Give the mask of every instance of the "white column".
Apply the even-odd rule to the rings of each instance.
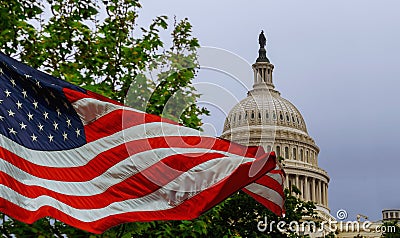
[[[328,200],[329,202],[328,197],[328,183],[325,184],[326,199],[326,207],[328,207]]]
[[[263,66],[261,69],[262,74],[261,81],[262,82],[264,82],[265,74],[265,70]]]
[[[314,188],[315,192],[315,201],[318,205],[320,203],[319,200],[320,199],[319,194],[319,190],[318,186],[319,182],[316,178],[315,180],[315,190]]]
[[[319,203],[322,204],[323,204],[323,198],[322,194],[323,196],[322,191],[322,181],[320,180],[318,180],[318,185],[319,183],[318,187],[319,199]]]
[[[285,188],[289,188],[289,174],[286,174],[285,181]]]
[[[295,177],[295,186],[299,189],[300,189],[299,182],[299,175],[296,174]],[[298,199],[300,196],[301,195],[297,195]]]
[[[313,200],[312,201],[316,202],[317,201],[316,198],[316,190],[315,192],[316,187],[315,178],[312,178],[312,198]]]
[[[263,67],[263,71],[264,73],[263,78],[263,82],[266,83],[267,81],[267,71],[266,67]]]
[[[321,198],[321,204],[324,205],[325,203],[324,185],[323,181],[320,181]]]
[[[300,186],[299,184],[300,188],[301,194],[300,196],[302,200],[305,200],[304,194],[305,196],[304,191],[304,180],[302,177],[300,180],[299,178]]]
[[[273,70],[271,66],[268,66],[269,72],[269,83],[272,83],[272,72]]]
[[[324,186],[323,181],[320,181],[320,185],[321,195],[321,203],[323,206],[324,202],[324,187],[323,189]]]
[[[309,187],[308,178],[309,177],[305,176],[304,181],[305,185],[304,188],[305,186],[304,197],[305,201],[309,201],[310,200],[309,196],[310,198],[309,193]]]

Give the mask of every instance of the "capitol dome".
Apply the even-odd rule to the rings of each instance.
[[[302,116],[298,109],[291,103],[287,100],[281,97],[279,92],[275,92],[253,93],[255,92],[249,93],[249,95],[232,108],[227,117],[224,126],[224,130],[250,125],[274,125],[287,127],[295,130],[299,130],[299,133],[307,134],[307,130],[306,125]]]
[[[290,189],[294,184],[301,192],[300,198],[306,201],[313,201],[316,205],[320,215],[326,219],[330,219],[328,204],[328,189],[329,177],[325,170],[321,169],[318,165],[318,160],[319,148],[308,133],[305,121],[299,110],[289,101],[280,96],[280,92],[276,90],[273,81],[272,75],[274,67],[266,56],[265,41],[263,45],[260,41],[259,55],[256,61],[252,66],[254,73],[254,80],[253,89],[247,93],[247,97],[234,106],[226,117],[223,130],[221,137],[244,145],[253,146],[263,146],[266,151],[275,151],[278,157],[283,157],[282,163],[286,176],[285,186]]]

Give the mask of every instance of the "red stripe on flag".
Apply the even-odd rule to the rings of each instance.
[[[68,88],[63,88],[63,91],[66,97],[71,103],[79,100],[85,98],[90,98],[97,99],[101,101],[108,102],[114,104],[123,106],[124,105],[114,100],[108,98],[96,93],[92,92],[88,90],[85,93]]]
[[[85,126],[85,131],[86,137],[88,142],[94,141],[100,138],[111,135],[125,129],[135,126],[153,122],[162,122],[174,125],[179,125],[171,120],[164,119],[158,116],[150,114],[146,114],[122,109],[118,109],[99,118],[93,122]],[[108,127],[104,127],[105,124]]]

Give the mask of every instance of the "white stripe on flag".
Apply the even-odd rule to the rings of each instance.
[[[282,205],[284,201],[282,197],[279,193],[272,189],[262,185],[255,183],[253,183],[245,187],[247,189],[251,192],[260,196],[274,203],[280,207],[282,207]]]
[[[92,98],[85,98],[78,100],[73,103],[72,104],[75,110],[80,117],[82,121],[83,124],[86,125],[102,117],[111,112],[120,109],[124,109],[122,110],[137,112],[141,114],[145,115],[145,113],[141,111],[131,108],[102,101]]]
[[[143,197],[113,203],[103,208],[93,209],[76,209],[49,196],[43,195],[33,199],[24,196],[5,186],[0,184],[0,192],[5,199],[29,211],[35,211],[44,206],[51,206],[75,218],[85,222],[95,221],[110,215],[124,213],[134,211],[154,211],[172,208],[171,204],[178,204],[200,192],[201,191],[191,191],[192,187],[187,187],[188,184],[195,184],[201,181],[205,180],[201,186],[202,190],[209,188],[221,181],[232,173],[235,167],[232,165],[230,160],[217,160],[213,161],[209,161],[199,166],[194,167],[166,185],[150,194]],[[198,170],[204,170],[205,172],[199,174],[202,176],[194,176]],[[217,168],[209,169],[211,163],[216,163]],[[188,191],[179,192],[182,185]]]
[[[280,174],[272,173],[267,173],[267,176],[273,179],[279,183],[279,184],[283,184],[283,180],[281,175]]]

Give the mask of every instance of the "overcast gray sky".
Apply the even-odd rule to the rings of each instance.
[[[276,1],[266,0],[246,1],[222,0],[216,1],[164,0],[145,0],[140,15],[139,25],[148,25],[153,17],[158,15],[177,16],[178,20],[187,16],[193,25],[194,35],[199,39],[202,46],[218,47],[234,53],[250,63],[254,62],[257,56],[258,44],[258,35],[262,29],[266,32],[268,57],[275,66],[274,75],[274,84],[284,98],[288,99],[300,110],[306,121],[309,134],[313,137],[320,148],[319,165],[329,173],[331,180],[329,187],[329,204],[333,215],[340,209],[347,209],[350,220],[354,220],[357,213],[369,216],[371,221],[381,219],[381,210],[387,208],[400,208],[400,160],[398,154],[400,147],[399,133],[400,113],[399,108],[400,96],[399,92],[400,22],[400,2],[396,0],[369,1],[363,0],[350,0],[322,1],[318,0],[292,1]],[[215,122],[218,134],[224,118],[217,113],[211,120]],[[239,87],[242,92],[235,95],[242,100],[247,92]]]

